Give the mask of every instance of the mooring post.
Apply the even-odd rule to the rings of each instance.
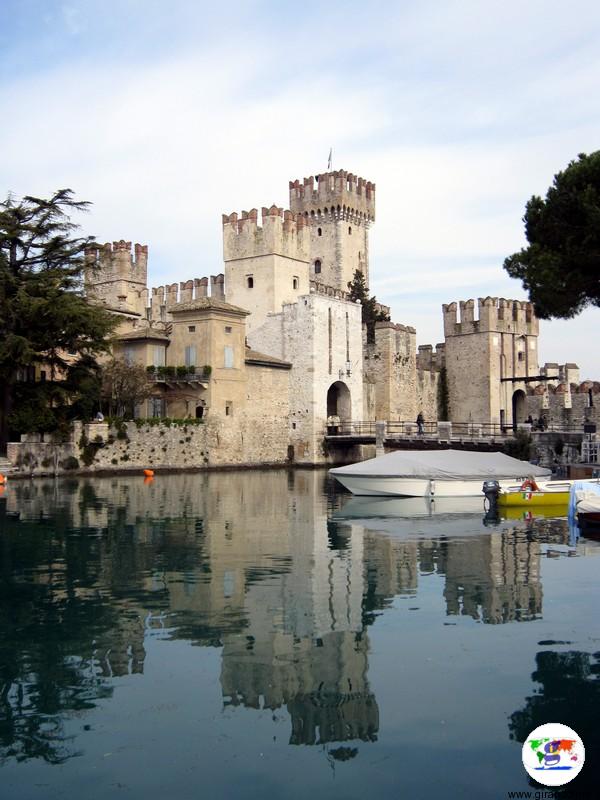
[[[386,421],[376,421],[376,457],[383,455],[385,452],[384,447],[384,443],[386,428]]]

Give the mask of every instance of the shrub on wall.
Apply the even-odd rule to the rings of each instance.
[[[438,405],[438,419],[444,421],[448,421],[450,417],[449,404],[449,393],[446,367],[442,367],[440,370],[438,384],[438,395],[437,399]]]
[[[529,433],[525,431],[519,430],[512,438],[505,442],[503,449],[506,454],[520,460],[529,461],[532,455],[532,448],[533,442]]]

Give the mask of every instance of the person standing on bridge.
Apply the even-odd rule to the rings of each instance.
[[[423,414],[420,410],[419,412],[416,421],[418,431],[418,435],[421,436],[424,434],[424,422],[425,422]]]

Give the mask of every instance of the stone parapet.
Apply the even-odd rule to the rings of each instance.
[[[371,222],[375,220],[375,184],[344,170],[339,170],[305,178],[302,182],[300,180],[290,181],[289,185],[290,195],[290,207],[293,212],[316,218],[320,216],[334,215],[343,219]]]
[[[219,301],[225,301],[224,282],[224,275],[220,273],[209,277],[195,278],[179,283],[175,282],[167,286],[152,287],[150,291],[148,314],[150,320],[164,320],[176,304],[189,303],[209,297]],[[210,279],[210,295],[208,293]]]
[[[248,212],[242,211],[240,216],[236,213],[222,215],[224,262],[275,254],[299,261],[310,262],[310,232],[303,216],[273,205],[269,208],[262,207],[262,226],[258,226],[258,212],[255,208]]]
[[[510,333],[520,335],[532,335],[537,336],[539,332],[539,323],[533,309],[533,305],[528,302],[494,297],[478,298],[478,319],[475,319],[475,303],[473,299],[443,305],[444,333],[446,337],[476,333],[491,332]]]

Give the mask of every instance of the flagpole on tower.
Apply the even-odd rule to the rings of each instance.
[[[328,163],[327,170],[329,173],[332,169],[332,148],[331,146],[328,158]]]

